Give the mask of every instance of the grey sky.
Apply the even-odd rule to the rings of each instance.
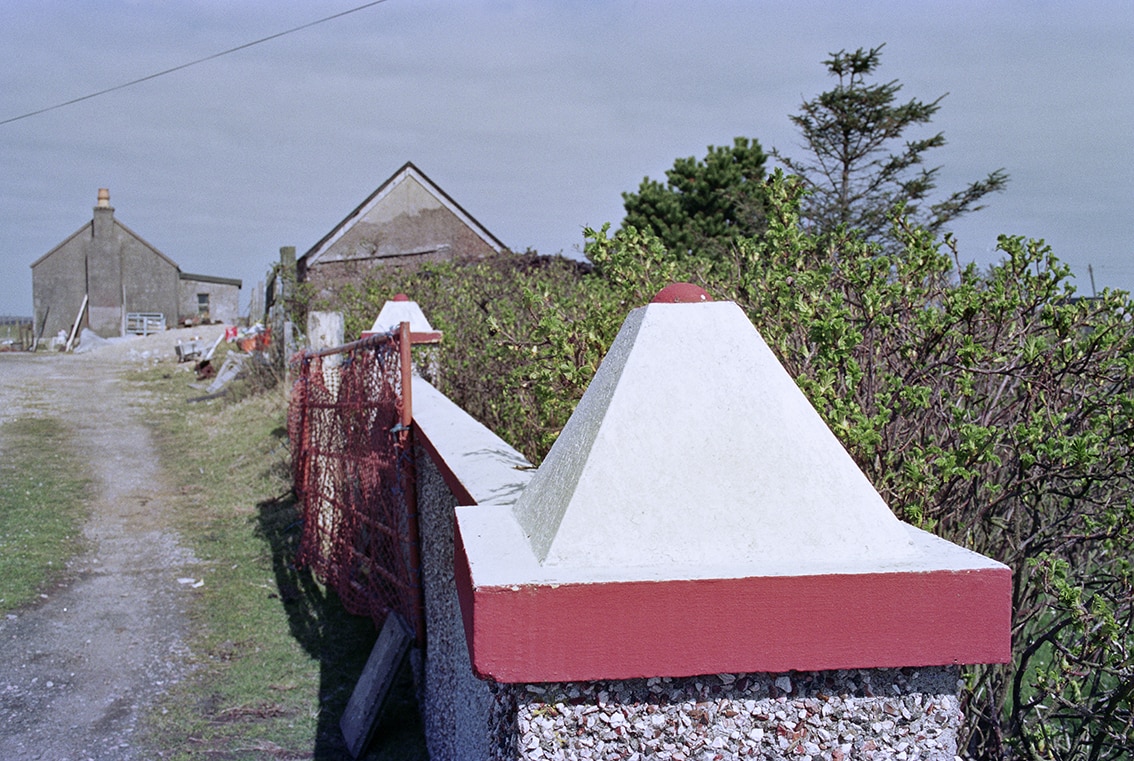
[[[1093,263],[1097,285],[1134,290],[1134,2],[916,2],[893,0],[784,2],[457,2],[389,0],[383,4],[150,82],[0,128],[0,313],[32,314],[30,264],[89,219],[98,187],[109,187],[118,218],[190,272],[244,278],[246,295],[286,244],[304,252],[406,161],[410,159],[511,248],[570,253],[580,248],[582,226],[621,221],[621,192],[635,189],[645,175],[660,178],[677,156],[704,156],[706,147],[744,134],[790,155],[800,152],[788,114],[831,84],[820,62],[832,51],[886,43],[880,76],[904,83],[903,96],[927,99],[949,92],[932,127],[943,130],[950,144],[936,153],[944,193],[1003,166],[1012,176],[1009,189],[955,227],[965,257],[989,263],[999,232],[1045,238],[1077,274],[1080,291],[1090,292],[1086,266]],[[0,6],[0,121],[184,63],[362,4],[360,0],[184,0],[174,3],[151,0],[8,0]]]

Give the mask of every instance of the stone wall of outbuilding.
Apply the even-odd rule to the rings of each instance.
[[[207,296],[208,304],[207,318],[209,322],[216,323],[235,324],[240,318],[239,302],[241,286],[238,281],[227,279],[198,276],[182,273],[180,277],[178,307],[180,321],[200,321],[206,318],[199,310],[199,296],[203,294]]]

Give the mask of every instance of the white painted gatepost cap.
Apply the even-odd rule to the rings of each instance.
[[[374,334],[382,334],[397,330],[401,322],[409,322],[411,332],[418,333],[432,333],[433,329],[417,302],[410,300],[406,294],[400,293],[385,302],[370,330],[363,333],[363,337]]]
[[[499,681],[539,682],[747,672],[1004,662],[1009,656],[1011,577],[1009,568],[898,521],[740,309],[732,302],[713,302],[699,289],[685,284],[664,289],[650,305],[631,312],[587,391],[544,462],[513,504],[457,508],[456,576],[474,669]]]

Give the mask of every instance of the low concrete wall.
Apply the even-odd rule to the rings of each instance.
[[[488,727],[493,697],[488,685],[473,675],[466,645],[460,609],[452,574],[453,550],[453,528],[451,514],[457,503],[427,451],[419,447],[416,452],[419,523],[422,541],[423,579],[426,619],[427,645],[423,668],[418,674],[424,726],[431,760],[488,758]]]
[[[420,378],[413,379],[415,444],[427,639],[424,662],[417,667],[428,750],[433,761],[510,761],[514,759],[740,759],[884,759],[953,761],[961,718],[957,667],[843,670],[778,674],[715,674],[695,677],[536,684],[503,684],[479,679],[473,674],[454,575],[454,509],[457,505],[508,504],[522,491],[534,471],[521,455]]]
[[[491,750],[493,714],[493,697],[490,683],[477,679],[472,670],[454,577],[454,507],[517,495],[530,475],[530,464],[515,450],[419,377],[414,377],[413,398],[418,507],[427,638],[424,662],[418,669],[418,683],[428,750],[432,761],[473,761],[495,757]]]

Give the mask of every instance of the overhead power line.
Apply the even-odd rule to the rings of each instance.
[[[387,0],[373,0],[371,2],[277,33],[192,61],[92,93],[20,115],[0,121],[1,126],[98,97],[116,91],[121,90],[148,81],[203,63],[327,22],[381,4]]]

